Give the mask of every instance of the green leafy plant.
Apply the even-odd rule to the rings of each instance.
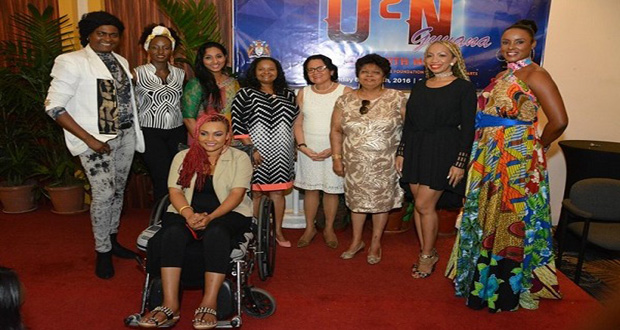
[[[215,4],[207,4],[205,0],[193,1],[195,0],[158,0],[159,7],[171,20],[177,31],[181,40],[181,45],[180,52],[183,57],[175,58],[176,61],[186,63],[193,67],[195,60],[197,49],[205,42],[210,41],[221,42],[221,34],[218,25],[219,21]]]
[[[46,115],[44,109],[45,98],[51,81],[50,73],[56,56],[73,49],[71,42],[71,32],[60,32],[69,26],[67,17],[53,18],[54,8],[50,6],[40,13],[34,5],[28,5],[28,13],[19,13],[11,17],[11,23],[17,31],[15,41],[0,41],[0,61],[7,65],[0,69],[0,109],[2,113],[0,124],[0,153],[2,160],[3,177],[9,181],[16,182],[27,179],[35,174],[42,174],[49,180],[58,176],[51,173],[67,173],[68,160],[77,164],[66,148],[63,138],[62,129]],[[16,172],[18,163],[22,163],[23,168]]]

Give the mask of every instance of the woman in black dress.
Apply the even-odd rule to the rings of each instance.
[[[425,70],[427,79],[420,81],[413,86],[407,105],[404,128],[396,164],[397,168],[402,174],[402,181],[408,183],[414,196],[415,204],[414,216],[421,248],[419,258],[412,268],[412,277],[417,278],[426,278],[431,274],[439,258],[434,247],[438,229],[438,220],[436,210],[437,203],[443,192],[447,191],[463,196],[465,188],[464,174],[474,135],[474,122],[476,107],[476,97],[475,88],[467,76],[463,57],[457,45],[447,41],[437,41],[428,46],[425,53]]]

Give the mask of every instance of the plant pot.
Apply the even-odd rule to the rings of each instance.
[[[0,183],[0,200],[2,203],[4,213],[15,214],[29,212],[33,211],[37,209],[37,205],[35,197],[35,192],[36,184],[29,184],[18,186],[5,186]]]
[[[409,203],[404,203],[403,207],[389,211],[387,224],[384,232],[389,234],[392,233],[402,233],[407,231],[413,227],[413,204]]]
[[[57,214],[68,214],[66,215],[81,213],[87,211],[89,207],[84,204],[84,199],[85,191],[83,185],[73,185],[75,186],[59,187],[54,187],[48,186],[44,188],[48,193],[53,207],[51,211]]]
[[[454,209],[437,209],[438,221],[438,236],[447,237],[456,235],[456,229],[455,227],[456,221],[461,211],[461,208]]]
[[[124,197],[126,206],[132,208],[149,209],[153,207],[154,201],[153,203],[152,182],[150,176],[146,174],[139,174],[131,173],[126,188]]]

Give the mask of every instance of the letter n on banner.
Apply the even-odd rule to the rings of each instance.
[[[356,18],[357,25],[355,33],[346,33],[341,30],[342,12],[342,0],[328,0],[328,15],[325,20],[328,26],[328,37],[335,42],[344,41],[349,41],[359,43],[363,42],[368,38],[369,34],[370,8],[370,4],[371,0],[357,0],[357,20]]]
[[[439,0],[439,14],[435,5],[435,0],[417,0],[410,3],[409,30],[409,44],[413,43],[412,37],[418,30],[422,29],[422,22],[423,14],[426,19],[431,35],[442,36],[449,36],[451,31],[451,23],[453,0]]]

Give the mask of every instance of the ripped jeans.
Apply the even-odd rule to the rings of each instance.
[[[80,160],[90,183],[92,194],[92,200],[90,208],[91,219],[95,241],[95,251],[103,253],[111,250],[110,234],[114,234],[118,232],[125,188],[135,150],[136,140],[134,127],[118,131],[116,138],[106,141],[112,151],[108,154],[101,154],[90,149],[79,155]]]

